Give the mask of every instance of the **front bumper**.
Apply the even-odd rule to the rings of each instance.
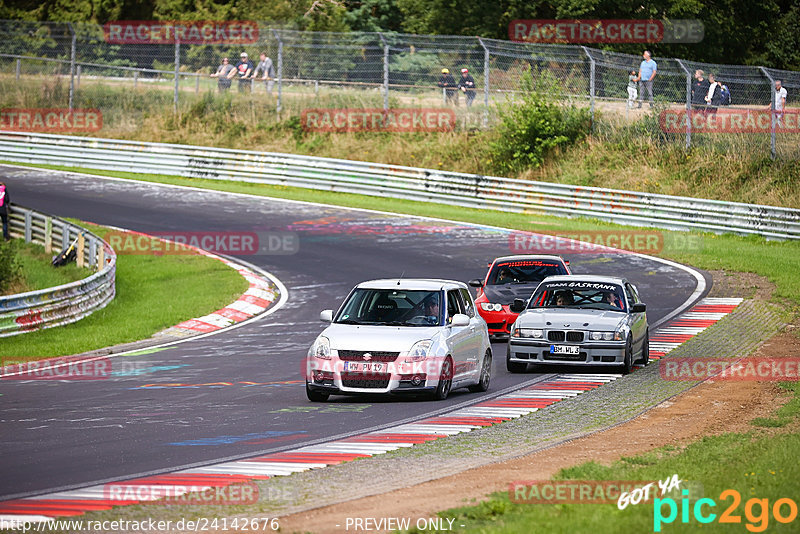
[[[530,363],[564,365],[623,366],[626,346],[624,341],[586,341],[579,343],[551,343],[544,340],[535,340],[512,338],[508,342],[507,356],[509,361],[516,363]],[[580,352],[578,355],[550,354],[551,345],[561,345],[580,346]]]
[[[344,362],[334,357],[329,366],[318,368],[309,372],[306,378],[307,387],[311,390],[323,392],[330,394],[352,395],[367,394],[398,394],[431,392],[437,388],[439,384],[438,376],[440,363],[434,362],[430,365],[423,365],[424,362],[409,362],[397,364],[392,363],[385,368],[383,372],[354,372],[344,371]]]
[[[489,311],[483,310],[478,304],[478,310],[479,314],[487,324],[488,333],[493,336],[509,336],[512,327],[518,316],[519,315],[509,311],[508,306],[503,306],[503,311]]]

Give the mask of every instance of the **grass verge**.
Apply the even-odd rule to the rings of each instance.
[[[8,242],[0,243],[0,247],[12,247],[15,253],[19,276],[10,282],[7,289],[0,293],[6,295],[44,289],[65,284],[79,280],[90,275],[91,271],[85,268],[79,268],[73,263],[60,268],[53,268],[51,264],[52,254],[46,253],[43,246],[31,243],[26,243],[21,239],[16,239]]]
[[[247,289],[248,284],[238,273],[217,260],[197,255],[120,255],[117,262],[116,285],[116,296],[108,306],[73,324],[29,333],[4,339],[0,347],[0,357],[7,361],[30,361],[50,357],[68,355],[147,338],[159,331],[191,318],[206,314],[232,302]],[[110,230],[103,227],[79,223],[101,237]]]
[[[616,503],[601,504],[579,503],[533,504],[512,502],[508,493],[497,493],[478,505],[462,507],[440,512],[440,517],[455,518],[454,525],[465,524],[468,532],[499,533],[526,532],[531,524],[543,532],[611,532],[630,533],[653,532],[695,532],[699,527],[704,532],[797,532],[798,519],[785,524],[776,520],[773,510],[775,502],[784,498],[796,499],[796,481],[800,473],[800,467],[794,453],[800,446],[800,434],[793,432],[770,432],[757,427],[784,425],[766,425],[755,419],[752,423],[756,429],[747,433],[731,433],[705,437],[681,450],[668,446],[634,457],[624,457],[609,467],[590,462],[559,471],[554,480],[584,480],[647,481],[663,480],[676,474],[683,480],[690,481],[686,518],[682,514],[683,504],[680,496],[674,497],[678,513],[671,523],[656,521],[656,509],[665,518],[669,516],[669,504],[644,503],[619,510]],[[797,382],[783,385],[794,394],[792,400],[777,411],[775,418],[785,424],[796,421],[800,410],[800,387]],[[738,524],[720,524],[721,513],[734,505],[734,496],[720,496],[724,490],[735,490],[742,499],[731,511]],[[698,498],[712,499],[717,505],[712,509],[708,503],[702,506],[702,515],[717,514],[713,521],[703,525],[694,515],[695,504]],[[790,517],[789,504],[783,504],[779,513],[784,517]]]

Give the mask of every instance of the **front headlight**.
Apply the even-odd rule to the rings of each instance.
[[[621,340],[622,338],[620,332],[590,332],[590,339],[596,341],[604,341]]]
[[[481,308],[486,311],[490,311],[499,312],[503,310],[503,308],[502,304],[497,303],[483,302],[481,304]]]
[[[318,336],[314,343],[311,347],[309,351],[309,357],[314,357],[322,359],[331,359],[330,348],[330,342],[328,338],[324,336]]]
[[[539,329],[523,328],[515,328],[512,334],[512,337],[541,339],[543,336],[543,330]]]
[[[432,342],[431,340],[422,340],[414,344],[408,354],[407,359],[409,361],[421,361],[426,359],[428,355]]]

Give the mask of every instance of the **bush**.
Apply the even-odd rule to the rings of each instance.
[[[530,168],[540,167],[551,149],[570,145],[587,135],[591,127],[591,115],[588,109],[559,104],[556,100],[559,96],[558,81],[543,72],[539,73],[535,81],[529,69],[523,76],[521,84],[522,94],[521,102],[510,102],[498,108],[499,123],[496,140],[490,143],[491,164],[497,170],[503,172],[515,172]]]
[[[21,270],[17,256],[17,248],[14,241],[5,241],[0,238],[0,294],[5,294],[10,284],[21,275]]]

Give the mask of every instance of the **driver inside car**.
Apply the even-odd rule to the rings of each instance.
[[[603,302],[612,306],[619,309],[622,309],[621,303],[619,299],[614,292],[609,291],[604,293]]]
[[[555,304],[558,306],[568,306],[573,304],[573,300],[571,292],[567,291],[561,291],[555,294]]]
[[[438,323],[439,319],[440,308],[438,298],[432,297],[425,301],[424,308],[424,313],[429,323],[435,324]]]

